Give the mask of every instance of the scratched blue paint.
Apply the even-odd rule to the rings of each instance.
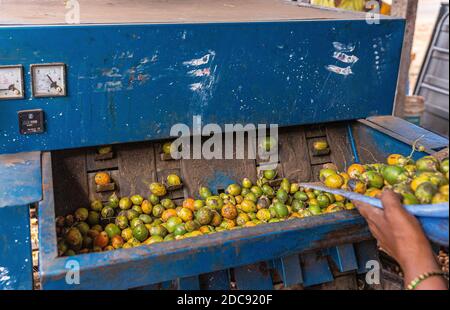
[[[0,155],[0,209],[6,206],[27,205],[39,201],[42,196],[41,160],[41,152],[32,152],[30,153],[22,153],[10,155]]]
[[[2,101],[0,119],[0,153],[14,153],[22,151],[63,149],[123,142],[150,140],[170,137],[170,127],[176,123],[192,124],[192,115],[202,115],[204,123],[249,123],[278,124],[282,126],[319,123],[391,114],[403,36],[404,20],[388,19],[377,25],[369,25],[363,20],[337,20],[196,24],[98,25],[82,26],[70,25],[50,26],[0,27],[0,65],[23,64],[25,68],[26,99],[22,100]],[[63,62],[67,64],[68,98],[31,98],[29,65],[36,63]],[[17,121],[17,110],[42,108],[46,115],[46,134],[20,136]],[[355,45],[353,53],[360,59],[350,67],[354,74],[346,76],[328,71],[327,65],[348,66],[335,59],[333,42]]]
[[[29,205],[24,205],[20,206],[12,206],[0,208],[0,290],[10,290],[15,289],[28,290],[32,289],[33,283],[30,233],[29,210]]]

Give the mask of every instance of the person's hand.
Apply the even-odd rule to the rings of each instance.
[[[375,238],[376,238],[381,249],[394,258],[400,265],[405,275],[405,284],[407,284],[422,273],[436,271],[440,270],[430,244],[424,233],[418,220],[404,209],[401,203],[399,196],[391,190],[384,190],[381,195],[381,199],[384,209],[380,209],[359,201],[354,201],[354,204],[367,222],[370,230]],[[447,289],[445,283],[441,277],[433,277],[423,282],[428,284],[435,283],[437,288]],[[421,284],[418,288],[423,286]]]
[[[383,250],[398,261],[400,265],[407,265],[410,258],[425,251],[431,250],[428,240],[427,240],[417,219],[406,211],[402,206],[399,198],[395,192],[388,190],[382,192],[381,198],[384,209],[380,209],[359,201],[353,202],[363,217],[367,220],[369,228]]]

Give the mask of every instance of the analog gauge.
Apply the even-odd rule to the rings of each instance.
[[[23,67],[20,65],[13,66],[0,66],[0,100],[5,99],[23,99],[24,97]]]
[[[66,96],[66,68],[65,64],[59,63],[53,63],[51,64],[39,64],[31,65],[32,84],[33,96],[36,97],[55,97]]]

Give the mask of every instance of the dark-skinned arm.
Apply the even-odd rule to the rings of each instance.
[[[404,273],[405,286],[409,284],[420,275],[429,272],[441,271],[429,242],[425,235],[419,222],[414,216],[410,214],[403,208],[399,196],[391,190],[384,190],[381,196],[384,209],[380,209],[359,201],[353,201],[361,214],[366,220],[373,235],[377,240],[380,247],[398,262]],[[446,280],[441,276],[432,276],[420,283],[416,288],[418,290],[448,290]]]

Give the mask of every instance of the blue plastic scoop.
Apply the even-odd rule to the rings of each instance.
[[[378,208],[383,208],[381,200],[376,198],[371,197],[356,193],[338,189],[332,189],[322,185],[321,183],[299,183],[302,187],[314,189],[339,195],[351,200],[357,200],[371,205]],[[448,217],[449,213],[449,204],[447,201],[446,203],[432,204],[410,205],[404,205],[405,209],[410,213],[416,216],[423,217]]]
[[[449,212],[449,203],[413,205],[404,205],[405,209],[411,214],[415,216],[419,219],[426,234],[431,240],[440,244],[448,246],[449,242],[449,228],[448,224]],[[320,183],[300,183],[300,186],[339,195],[351,200],[357,200],[371,205],[378,208],[383,208],[381,200],[376,198],[370,197],[353,192],[337,189],[328,188]]]

